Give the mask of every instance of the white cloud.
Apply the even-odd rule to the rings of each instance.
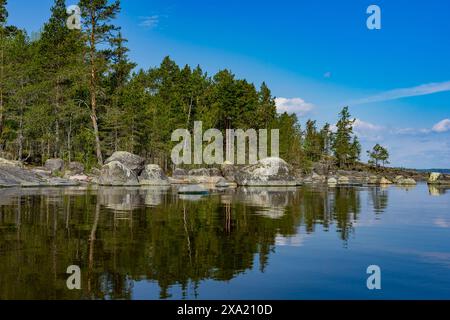
[[[379,131],[383,129],[383,127],[367,122],[363,121],[359,119],[356,119],[354,125],[354,129],[357,131],[368,132]]]
[[[367,122],[359,119],[355,119],[354,127],[353,127],[355,132],[359,137],[368,141],[379,141],[383,139],[381,133],[384,129],[384,127]]]
[[[281,98],[276,98],[275,103],[276,101],[277,111],[280,113],[286,112],[289,113],[295,113],[300,116],[304,116],[311,112],[315,107],[313,104],[305,102],[303,99],[299,98],[285,98],[279,97]]]
[[[141,21],[140,26],[143,27],[150,29],[153,29],[157,27],[160,21],[160,17],[158,15],[154,15],[152,16],[140,17]]]
[[[450,131],[450,119],[444,119],[435,125],[432,129],[432,131],[439,133],[441,133],[445,132]]]
[[[354,101],[349,103],[351,105],[358,105],[379,102],[401,99],[402,98],[410,97],[427,95],[441,92],[450,91],[450,80],[445,82],[424,84],[414,87],[397,89],[388,91],[372,96],[360,99]]]

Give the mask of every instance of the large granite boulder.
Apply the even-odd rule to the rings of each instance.
[[[226,178],[222,178],[216,183],[215,187],[219,189],[236,188],[237,186],[237,184],[235,182],[231,182],[225,179]]]
[[[177,168],[173,171],[173,172],[172,176],[175,177],[184,177],[188,175],[187,171],[185,169]]]
[[[338,182],[339,182],[338,179],[337,179],[334,177],[330,177],[329,179],[328,177],[327,183],[328,185],[334,187],[332,186],[337,186]]]
[[[283,160],[279,158],[273,157],[272,158],[268,158],[258,161],[256,164],[247,166],[241,169],[236,175],[236,181],[238,185],[243,186],[296,186],[297,182],[292,168]]]
[[[44,166],[46,170],[50,171],[53,174],[58,172],[62,172],[64,169],[64,161],[61,159],[56,158],[54,159],[49,159],[46,161]]]
[[[137,176],[135,172],[125,165],[118,161],[113,161],[106,164],[102,167],[100,176],[97,182],[101,185],[110,186],[135,186],[139,185],[139,181]]]
[[[392,181],[391,181],[384,177],[381,177],[379,183],[381,185],[387,185],[392,184]]]
[[[224,178],[228,181],[232,181],[234,182],[236,181],[236,177],[239,171],[239,168],[235,166],[231,163],[226,161],[226,162],[223,163],[221,167],[221,173]]]
[[[78,162],[70,162],[68,166],[68,170],[74,175],[80,175],[84,173],[85,169],[84,165],[82,163]]]
[[[162,169],[157,165],[152,164],[146,166],[139,177],[139,182],[141,185],[152,186],[166,186],[170,184],[168,179]]]
[[[135,173],[138,177],[143,170],[145,165],[145,159],[141,157],[131,153],[122,151],[117,151],[119,152],[114,152],[111,157],[108,158],[105,162],[105,164],[109,164],[113,162],[118,162],[128,168]]]
[[[194,184],[209,184],[214,185],[218,183],[223,178],[222,174],[220,170],[216,168],[202,168],[198,169],[194,169],[189,171],[188,174],[187,179],[189,183]]]
[[[317,173],[318,175],[325,176],[329,175],[330,171],[330,163],[326,161],[321,161],[313,164],[313,172]]]
[[[412,186],[417,184],[417,183],[414,179],[410,178],[402,178],[404,179],[397,180],[396,184],[402,186]]]
[[[22,166],[21,162],[17,161],[8,160],[3,158],[0,158],[0,165],[5,166],[9,166],[20,167]]]
[[[7,165],[0,165],[0,187],[32,187],[45,186],[46,180],[42,177],[36,173],[30,170],[23,169],[19,167]]]
[[[450,185],[450,175],[448,175],[440,173],[431,173],[428,180],[428,183],[432,185]]]
[[[75,186],[79,183],[65,179],[54,178],[49,175],[48,171],[26,169],[14,165],[10,165],[0,164],[0,187],[34,187],[57,186]]]

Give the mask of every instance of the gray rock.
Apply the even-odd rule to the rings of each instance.
[[[188,174],[189,176],[200,177],[198,176],[205,177],[211,177],[222,176],[222,174],[220,170],[216,168],[201,168],[199,169],[194,169],[189,171]]]
[[[393,182],[397,184],[401,181],[405,179],[404,176],[400,175],[396,176],[393,180]]]
[[[152,164],[146,166],[139,177],[139,182],[141,185],[154,186],[166,186],[170,184],[168,179],[162,169],[157,165]]]
[[[68,170],[73,174],[76,175],[80,175],[84,173],[85,168],[83,164],[79,162],[70,162],[68,166]]]
[[[106,160],[104,164],[109,164],[113,162],[118,162],[125,166],[135,173],[138,177],[143,170],[145,165],[145,159],[139,156],[132,154],[128,152],[120,151],[117,152],[113,153],[113,155]]]
[[[221,178],[216,184],[216,188],[223,189],[228,188],[232,188],[237,187],[236,183],[225,180],[227,179]]]
[[[38,170],[31,170],[13,166],[8,166],[0,165],[0,187],[33,187],[56,186],[75,186],[79,183],[64,179],[54,178],[50,176],[47,172]]]
[[[45,163],[45,169],[49,171],[53,174],[57,172],[62,172],[64,169],[64,161],[61,159],[48,159]]]
[[[21,162],[17,161],[7,160],[3,158],[0,158],[0,165],[5,166],[9,166],[20,167],[22,166]]]
[[[236,182],[241,186],[296,186],[297,184],[292,168],[282,159],[272,157],[274,158],[268,158],[261,160],[256,164],[244,167],[236,175]]]
[[[351,182],[350,178],[346,176],[340,176],[337,181],[339,185],[349,185]]]
[[[226,162],[221,166],[221,174],[226,180],[235,182],[236,180],[236,176],[237,176],[239,172],[239,168],[230,163]]]
[[[380,178],[376,176],[370,176],[367,183],[370,185],[378,185],[380,181]]]
[[[329,178],[327,182],[328,184],[328,185],[332,186],[336,186],[338,184],[338,180],[336,178],[332,177],[330,178]]]
[[[95,177],[99,177],[101,174],[101,170],[97,168],[92,168],[90,172],[90,175]]]
[[[202,168],[198,169],[194,169],[189,171],[188,176],[184,178],[188,180],[186,181],[191,184],[209,184],[214,185],[223,178],[223,177],[220,170],[215,168]]]
[[[396,183],[399,185],[406,186],[416,185],[417,183],[414,179],[410,178],[405,178],[400,180]]]
[[[72,181],[83,183],[87,183],[91,182],[91,179],[87,176],[83,174],[79,174],[77,175],[70,176],[67,178],[71,181]]]
[[[65,179],[57,178],[51,178],[47,181],[46,185],[53,187],[63,187],[78,186],[79,184],[79,182],[77,181]]]
[[[179,168],[176,168],[173,172],[172,176],[175,178],[176,177],[184,177],[188,175],[187,171],[183,169]]]
[[[100,185],[111,186],[135,186],[139,185],[138,178],[134,171],[129,168],[120,162],[116,161],[112,161],[102,167],[101,174],[98,182]]]
[[[0,165],[0,187],[17,187],[24,186],[28,187],[37,186],[41,186],[45,185],[46,180],[37,174],[29,170],[24,169],[17,167],[8,165],[4,166],[5,165]]]
[[[380,185],[387,185],[392,184],[392,182],[386,178],[384,177],[382,177],[379,182]]]
[[[314,163],[313,167],[313,171],[318,174],[324,176],[328,175],[330,170],[330,166],[329,163],[323,162],[316,162],[318,163]]]
[[[209,170],[205,168],[201,168],[199,169],[193,169],[188,172],[189,177],[190,176],[197,177],[202,176],[206,177],[207,176],[209,177],[210,175]]]

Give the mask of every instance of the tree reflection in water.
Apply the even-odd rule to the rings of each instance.
[[[347,241],[360,212],[360,190],[356,188],[245,188],[198,198],[180,197],[169,188],[101,188],[89,190],[78,188],[56,189],[0,189],[0,299],[106,299],[132,299],[134,281],[145,280],[153,281],[159,285],[161,298],[170,298],[169,289],[177,284],[186,293],[189,286],[197,288],[200,282],[207,279],[228,281],[254,267],[254,258],[258,254],[260,271],[264,272],[275,249],[276,241],[281,237],[292,237],[298,234],[301,226],[305,228],[307,233],[314,233],[316,226],[323,226],[327,231],[334,224],[341,240]],[[65,286],[67,266],[80,265],[83,276],[82,291],[68,291]],[[375,213],[381,213],[387,205],[388,191],[374,188],[370,193]]]

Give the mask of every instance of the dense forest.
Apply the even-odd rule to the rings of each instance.
[[[280,156],[292,165],[305,168],[322,159],[334,161],[340,166],[347,167],[358,161],[361,151],[360,143],[352,131],[353,121],[347,107],[342,110],[336,130],[331,130],[330,124],[318,129],[316,121],[308,121],[302,129],[295,114],[277,113],[275,99],[265,82],[259,88],[243,79],[238,79],[228,70],[223,70],[214,75],[207,74],[199,67],[179,66],[167,56],[158,67],[147,70],[139,69],[128,57],[127,40],[123,38],[120,28],[113,23],[120,11],[120,2],[104,0],[80,0],[82,30],[70,30],[67,26],[66,4],[64,0],[56,0],[51,10],[51,17],[38,34],[28,35],[27,32],[7,23],[7,0],[0,0],[0,157],[19,160],[29,164],[41,164],[49,158],[61,158],[67,161],[79,161],[90,167],[101,165],[104,159],[115,151],[121,150],[138,154],[168,169],[170,168],[171,134],[176,128],[193,128],[194,121],[203,121],[203,128],[216,128],[224,131],[229,128],[280,129]]]

